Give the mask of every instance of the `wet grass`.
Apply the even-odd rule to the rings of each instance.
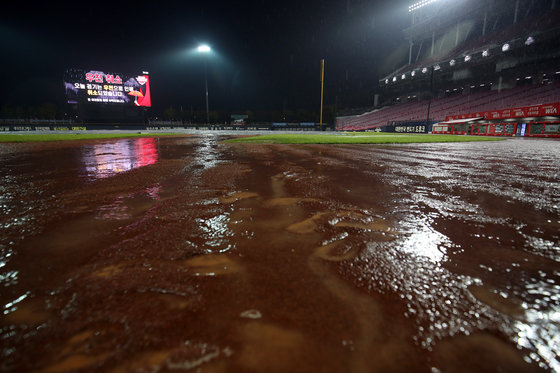
[[[35,142],[56,141],[79,140],[101,139],[122,138],[151,137],[177,135],[177,133],[118,133],[84,134],[81,133],[77,134],[0,134],[0,143],[5,142]]]
[[[261,143],[284,144],[387,144],[410,143],[431,143],[454,142],[493,141],[505,140],[504,138],[477,136],[449,135],[421,134],[403,134],[381,133],[366,133],[362,132],[354,133],[342,133],[332,134],[282,134],[242,137],[228,140],[225,142],[234,143]]]

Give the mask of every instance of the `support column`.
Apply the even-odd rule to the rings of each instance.
[[[434,54],[435,40],[435,31],[433,31],[432,36],[432,41],[431,52],[431,56],[435,55]]]

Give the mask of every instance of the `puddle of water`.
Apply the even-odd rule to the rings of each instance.
[[[505,314],[514,319],[520,319],[524,318],[524,311],[521,304],[514,300],[510,299],[497,291],[486,286],[480,285],[473,285],[467,289],[479,300],[483,303],[489,305],[492,309],[497,310],[504,314]]]
[[[106,279],[114,276],[121,273],[123,270],[121,266],[119,265],[110,265],[105,267],[104,267],[92,273],[93,278],[94,277]]]
[[[199,223],[199,228],[203,233],[203,235],[206,240],[205,245],[208,252],[218,252],[223,253],[235,248],[235,243],[230,239],[235,236],[230,227],[230,212],[225,212],[219,215],[206,218],[199,218],[195,220]]]
[[[101,150],[89,142],[83,155],[71,147],[26,148],[26,154],[9,153],[11,158],[0,164],[2,214],[0,218],[0,299],[4,312],[0,327],[1,371],[101,370],[114,372],[172,370],[237,371],[468,371],[491,370],[518,371],[559,370],[560,276],[558,269],[560,206],[559,175],[550,172],[560,168],[557,143],[535,142],[377,147],[365,146],[329,146],[223,145],[214,135],[193,139],[163,139],[152,145],[125,140],[122,146]],[[57,172],[48,170],[43,150],[57,160]],[[142,167],[157,162],[159,167]],[[537,160],[547,159],[546,167]]]
[[[519,143],[520,149],[504,143],[497,147],[479,145],[478,162],[467,167],[459,162],[438,162],[434,153],[423,146],[415,147],[418,158],[411,158],[395,147],[386,151],[387,170],[381,175],[399,189],[395,197],[403,200],[402,213],[394,212],[400,218],[399,236],[391,247],[377,243],[353,265],[361,265],[356,275],[361,283],[379,292],[383,287],[404,295],[409,308],[406,314],[417,322],[418,333],[416,339],[420,345],[435,348],[449,344],[461,349],[448,340],[450,335],[469,341],[490,339],[478,332],[488,330],[499,330],[502,339],[510,340],[504,346],[491,341],[485,342],[494,355],[484,354],[484,361],[493,366],[506,366],[506,370],[531,369],[527,363],[536,363],[543,368],[559,369],[554,333],[558,333],[556,316],[560,307],[553,294],[558,294],[558,277],[551,260],[557,261],[555,250],[560,236],[547,227],[559,214],[551,212],[550,206],[555,206],[559,195],[557,187],[540,181],[548,178],[545,163],[535,162],[536,143]],[[452,153],[458,159],[467,159],[472,153],[464,153],[469,146],[453,145]],[[490,155],[487,163],[480,154],[504,154],[505,149],[511,157],[507,160]],[[541,154],[553,154],[558,151],[548,143],[538,143],[545,147]],[[534,293],[525,288],[527,283],[537,283]],[[526,205],[527,193],[531,194],[532,205]],[[437,355],[445,361],[441,366],[449,369],[449,361]],[[545,193],[529,192],[534,186],[541,191]],[[547,286],[543,286],[541,275],[547,278]],[[539,225],[527,235],[528,227]],[[361,274],[372,273],[371,280]],[[474,332],[478,337],[460,337],[456,335],[471,336]],[[512,364],[502,364],[506,360],[516,361]],[[535,298],[535,293],[548,295]],[[431,289],[440,289],[433,295]],[[438,299],[445,299],[442,305]]]
[[[213,168],[222,163],[220,157],[220,153],[217,149],[218,145],[218,141],[216,135],[206,135],[200,137],[196,145],[194,152],[194,160],[190,163],[189,167],[192,167],[200,172],[206,170]]]
[[[253,310],[249,310],[243,311],[240,315],[240,317],[244,318],[253,319],[260,319],[262,316],[261,312],[259,310],[251,309]]]
[[[377,222],[366,223],[358,222],[357,222],[340,221],[333,225],[337,226],[335,227],[348,228],[352,228],[364,230],[379,231],[388,231],[389,229],[385,224]]]
[[[137,139],[126,139],[97,143],[93,145],[89,145],[82,148],[83,153],[82,157],[85,171],[90,178],[97,179],[110,177],[116,174],[136,168],[154,164],[158,161],[158,150],[157,143],[155,138],[139,138]]]
[[[290,225],[285,229],[291,232],[299,234],[306,234],[313,233],[317,228],[319,219],[326,214],[324,213],[318,213],[309,218],[299,222]]]
[[[315,254],[319,257],[325,260],[332,261],[343,261],[347,260],[352,259],[359,253],[359,249],[345,246],[339,242],[333,242],[321,246],[315,249]]]
[[[198,256],[184,262],[190,268],[191,268],[195,276],[218,276],[220,275],[237,273],[242,271],[242,267],[237,263],[231,259],[225,254],[208,254],[206,255]]]

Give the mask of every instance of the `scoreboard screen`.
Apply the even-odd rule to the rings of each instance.
[[[147,107],[151,107],[150,79],[148,74],[144,73],[137,75],[130,75],[96,70],[66,69],[64,76],[64,84],[66,92],[67,102],[71,104],[84,104],[82,103],[94,104],[98,103]]]

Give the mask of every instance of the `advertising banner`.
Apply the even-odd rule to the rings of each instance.
[[[482,112],[447,116],[445,121],[483,117],[488,120],[496,120],[514,118],[542,117],[549,116],[560,116],[560,103],[550,103],[552,104],[538,105],[507,109]]]

